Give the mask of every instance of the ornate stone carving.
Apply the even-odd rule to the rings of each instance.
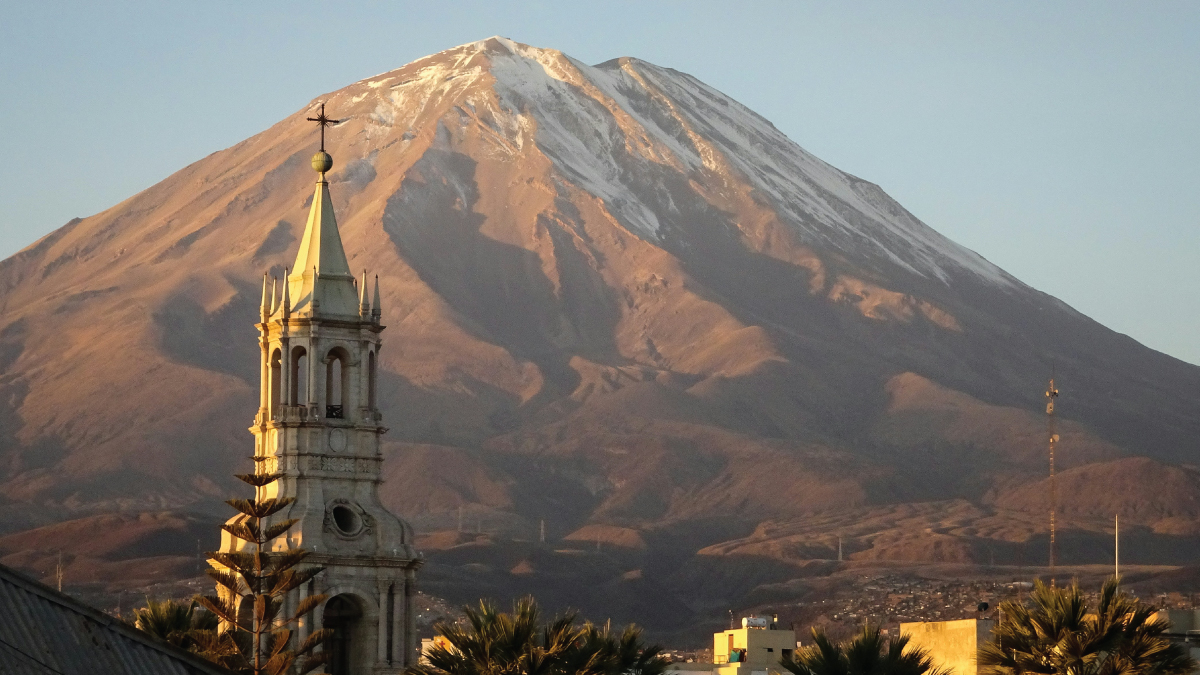
[[[335,428],[329,431],[328,444],[330,450],[336,453],[340,453],[346,449],[347,442],[345,430]]]
[[[325,509],[324,530],[343,539],[355,539],[373,533],[375,524],[374,518],[368,514],[357,504],[347,499],[337,498],[327,502]]]

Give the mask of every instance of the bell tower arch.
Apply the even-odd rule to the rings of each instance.
[[[351,273],[337,227],[326,175],[334,163],[323,147],[311,160],[319,176],[307,222],[293,268],[280,285],[265,278],[258,327],[261,352],[261,402],[251,432],[255,438],[255,455],[266,471],[284,474],[262,497],[292,497],[295,501],[276,517],[299,519],[279,546],[302,547],[311,552],[306,561],[326,569],[287,598],[289,612],[309,594],[326,594],[330,597],[314,614],[313,624],[299,626],[299,641],[325,621],[338,630],[338,665],[352,664],[355,671],[397,674],[416,663],[418,648],[414,622],[415,574],[424,561],[413,547],[413,528],[383,507],[377,494],[382,472],[381,436],[386,432],[378,406],[376,371],[383,329],[378,276],[370,296],[365,271],[358,282]],[[236,550],[241,542],[225,534],[221,550]]]

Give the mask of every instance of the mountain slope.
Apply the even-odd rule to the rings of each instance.
[[[668,568],[705,547],[747,536],[764,520],[804,518],[817,511],[959,498],[986,519],[997,499],[1023,499],[1018,488],[1042,478],[1042,389],[1052,363],[1060,378],[1064,467],[1139,455],[1169,466],[1192,460],[1200,432],[1200,371],[1112,332],[933,231],[875,186],[819,161],[747,108],[688,75],[626,57],[590,67],[559,53],[494,38],[430,56],[319,98],[342,123],[329,131],[333,197],[350,265],[381,276],[386,330],[381,392],[389,433],[387,503],[426,530],[453,529],[461,506],[480,528],[530,538],[544,519],[552,539],[598,524],[644,532],[649,554]],[[279,276],[294,256],[311,192],[315,102],[257,136],[201,160],[103,213],[73,221],[0,265],[0,495],[14,514],[34,502],[62,519],[81,511],[210,509],[235,488],[227,475],[244,468],[259,371],[253,325],[263,270]],[[979,544],[896,545],[873,557],[974,556]],[[1006,540],[1037,535],[1033,519],[1013,516],[1000,527]],[[1129,495],[1156,473],[1108,471]]]

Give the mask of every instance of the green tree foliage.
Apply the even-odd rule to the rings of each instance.
[[[1094,607],[1088,602],[1077,583],[1065,588],[1056,588],[1037,581],[1028,604],[1007,600],[999,606],[1002,617],[991,640],[980,651],[978,662],[983,675],[1187,675],[1197,667],[1186,648],[1163,637],[1169,625],[1156,617],[1156,608],[1119,591],[1115,576],[1104,584]]]
[[[660,654],[661,647],[644,645],[641,630],[635,626],[626,627],[618,636],[612,633],[609,626],[599,627],[589,623],[579,624],[577,614],[567,614],[542,625],[537,604],[531,597],[527,597],[515,602],[512,613],[501,612],[490,602],[482,601],[477,608],[465,607],[466,622],[462,625],[440,621],[434,629],[449,645],[435,645],[426,655],[428,663],[410,667],[406,672],[410,675],[660,675],[670,662]]]
[[[287,673],[308,673],[324,662],[324,655],[313,650],[329,635],[327,630],[315,630],[301,644],[293,646],[293,626],[325,600],[325,595],[313,595],[300,602],[294,613],[288,616],[283,613],[284,597],[323,570],[319,567],[299,567],[308,552],[303,549],[278,549],[270,544],[285,533],[298,521],[292,518],[271,523],[272,517],[295,501],[290,498],[263,498],[264,488],[278,480],[283,474],[258,472],[236,477],[255,488],[254,499],[234,499],[226,502],[242,514],[222,526],[226,532],[245,543],[241,551],[209,553],[215,568],[207,571],[222,592],[215,596],[199,596],[195,600],[222,621],[219,629],[196,634],[196,652],[239,675],[283,675]]]
[[[886,639],[882,636],[879,627],[868,627],[851,639],[842,643],[835,643],[821,630],[814,628],[812,632],[813,646],[798,649],[790,658],[780,659],[781,666],[795,675],[950,675],[948,670],[935,668],[926,650],[909,646],[909,636],[896,636]]]
[[[133,626],[140,630],[183,649],[195,649],[197,632],[212,631],[217,628],[217,617],[210,612],[197,611],[197,601],[182,602],[175,600],[156,600],[152,598],[146,598],[146,606],[133,610]]]

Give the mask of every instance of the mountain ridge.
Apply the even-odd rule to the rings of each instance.
[[[641,583],[696,603],[684,580],[736,574],[747,550],[788,552],[753,572],[784,583],[798,551],[827,558],[830,529],[847,527],[843,513],[865,514],[852,548],[866,560],[965,559],[1008,554],[1044,535],[1044,522],[1017,506],[1044,476],[1042,391],[1052,368],[1059,376],[1063,468],[1098,482],[1131,514],[1143,503],[1170,522],[1146,521],[1156,556],[1183,555],[1174,533],[1189,532],[1200,514],[1162,507],[1146,482],[1169,475],[1174,494],[1189,496],[1199,425],[1200,369],[1144,347],[1025,284],[923,224],[879,188],[814,158],[755,113],[690,76],[625,57],[590,67],[559,53],[493,38],[447,50],[330,93],[257,135],[190,165],[108,210],[67,224],[0,264],[0,510],[24,514],[35,503],[63,520],[112,511],[218,510],[251,446],[245,428],[257,407],[258,348],[253,333],[264,270],[278,277],[292,261],[312,194],[314,133],[305,119],[319,102],[343,122],[328,131],[331,195],[351,269],[380,275],[385,326],[379,394],[387,424],[384,501],[444,547],[443,589],[472,588],[456,522],[464,510],[491,538],[468,552],[522,573],[491,579],[497,589],[538,579],[503,538],[530,540],[542,521],[555,541],[580,532],[644,542]],[[1071,524],[1087,542],[1102,535],[1093,513],[1111,502],[1100,499]],[[768,543],[742,544],[773,521],[791,528]],[[1118,470],[1130,458],[1144,458],[1137,471]]]

